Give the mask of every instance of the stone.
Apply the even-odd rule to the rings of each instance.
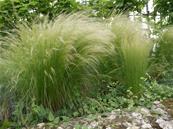
[[[144,124],[140,127],[143,129],[152,129],[152,126],[150,124],[146,123],[147,124]]]
[[[154,110],[157,112],[157,113],[163,115],[168,113],[164,110],[160,108],[158,108]]]
[[[92,128],[96,128],[98,126],[98,122],[94,121],[92,122],[88,125]]]
[[[141,124],[143,121],[143,119],[133,119],[133,123],[136,125],[141,125]]]
[[[128,129],[140,129],[140,127],[136,126],[132,126],[130,127],[126,128]]]
[[[62,127],[58,127],[57,129],[64,129]]]
[[[116,118],[117,117],[113,114],[112,114],[107,118],[110,120],[112,120]]]
[[[164,119],[160,118],[156,120],[156,124],[157,122],[161,128],[164,129],[173,129],[173,120],[171,121],[165,121]]]
[[[154,101],[153,104],[158,105],[160,105],[160,101]]]
[[[106,127],[106,129],[113,129],[110,127]]]
[[[134,118],[140,120],[142,119],[142,115],[141,114],[137,112],[133,112],[131,115],[133,119]]]
[[[36,125],[38,126],[37,127],[40,129],[42,129],[45,125],[45,123],[40,123]]]
[[[156,108],[164,108],[164,104],[163,106],[160,101],[154,101],[156,102],[152,102],[154,103],[153,107]]]
[[[133,125],[132,124],[128,122],[124,122],[123,124],[125,127],[129,127]]]
[[[149,110],[150,109],[145,108],[141,108],[140,111],[140,113],[146,116],[151,116],[151,114]]]

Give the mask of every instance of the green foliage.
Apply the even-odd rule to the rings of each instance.
[[[151,93],[152,98],[151,96],[151,98],[154,100],[155,99],[156,100],[160,100],[164,99],[171,98],[173,97],[173,90],[172,86],[162,85],[164,84],[160,85],[156,82],[154,80],[149,87],[148,90],[151,91],[147,93]]]
[[[39,22],[39,19],[43,16],[48,16],[50,20],[51,19],[55,18],[58,14],[63,13],[71,13],[80,10],[81,8],[80,4],[78,3],[74,0],[62,0],[58,1],[54,0],[2,0],[4,1],[0,1],[0,30],[6,31],[12,31],[11,29],[15,28],[17,26],[15,25],[24,21],[31,22],[36,20],[36,18]]]
[[[50,125],[49,126],[57,124],[60,122],[60,118],[59,117],[55,117],[55,116],[51,110],[47,108],[44,108],[41,104],[40,106],[36,105],[34,101],[31,102],[31,106],[30,107],[26,107],[24,102],[20,101],[21,102],[18,102],[15,106],[12,116],[10,119],[14,123],[10,122],[9,123],[8,127],[19,128],[23,127],[24,126],[26,127],[30,125],[34,125],[38,123],[44,123],[42,122],[50,123]]]
[[[85,125],[76,124],[74,127],[76,129],[87,129],[89,128]]]
[[[105,27],[100,23],[95,22],[90,19],[79,14],[75,14],[73,15],[60,15],[55,22],[35,24],[30,27],[26,25],[20,27],[17,31],[18,36],[12,35],[5,39],[4,44],[9,44],[9,47],[3,52],[3,56],[1,59],[1,66],[4,72],[1,79],[0,79],[2,83],[6,81],[17,94],[17,100],[20,99],[26,103],[30,104],[31,99],[35,99],[36,104],[41,104],[55,111],[66,105],[69,107],[78,106],[77,99],[79,95],[83,94],[84,96],[96,91],[97,79],[95,76],[97,72],[97,66],[101,57],[107,53],[109,49],[108,43],[110,43],[111,36],[111,32]],[[4,80],[5,77],[7,80]]]
[[[154,16],[157,16],[159,12],[160,16],[160,22],[162,25],[166,25],[171,24],[173,23],[173,10],[172,5],[173,7],[173,1],[171,0],[154,0]]]
[[[129,11],[134,11],[141,12],[142,9],[147,2],[146,0],[89,0],[88,5],[90,9],[92,9],[93,12],[94,10],[94,16],[101,17],[109,17],[115,14],[120,13],[124,14],[128,14]]]
[[[141,106],[149,108],[151,108],[152,105],[154,101],[159,100],[161,100],[173,97],[173,91],[172,87],[165,85],[160,85],[156,82],[155,81],[150,83],[149,82],[145,82],[145,84],[143,92],[142,92],[140,97],[136,96],[134,96],[132,92],[128,91],[127,95],[124,95],[124,92],[122,92],[122,86],[124,89],[124,86],[115,84],[116,83],[110,83],[108,88],[109,92],[105,94],[106,93],[101,92],[97,97],[97,98],[92,99],[88,98],[87,100],[83,101],[83,106],[85,114],[92,115],[96,114],[97,113],[111,112],[112,110],[119,109],[125,109],[123,108],[130,109],[130,110],[136,107]]]

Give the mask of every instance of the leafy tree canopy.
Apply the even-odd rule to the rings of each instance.
[[[154,14],[155,16],[160,15],[162,24],[166,25],[171,24],[173,23],[173,0],[155,0],[154,3]]]
[[[95,15],[101,17],[99,16],[103,17],[107,17],[113,14],[114,13],[128,13],[130,11],[134,11],[141,12],[141,11],[146,3],[147,3],[148,0],[89,0],[89,6],[95,11]]]
[[[2,0],[4,1],[0,1],[0,30],[8,30],[13,29],[17,22],[26,21],[31,22],[42,16],[48,16],[50,20],[51,19],[60,13],[66,12],[67,13],[74,11],[80,10],[80,4],[74,0]]]

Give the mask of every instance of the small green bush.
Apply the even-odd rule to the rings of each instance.
[[[88,93],[95,92],[96,87],[94,87],[97,83],[97,79],[95,75],[97,74],[97,66],[102,55],[108,53],[109,44],[111,39],[111,34],[110,30],[100,23],[94,21],[87,17],[85,17],[80,14],[75,14],[73,15],[61,15],[53,22],[46,22],[39,24],[33,24],[32,26],[28,26],[25,24],[19,27],[16,35],[9,35],[2,44],[10,45],[3,53],[1,57],[1,68],[3,68],[4,74],[2,75],[0,80],[4,82],[4,78],[6,78],[5,82],[9,82],[6,84],[12,87],[15,91],[17,95],[17,99],[21,99],[25,102],[29,104],[28,101],[35,100],[37,104],[41,104],[55,111],[63,106],[73,106],[77,104],[77,99],[81,94],[88,95]]]

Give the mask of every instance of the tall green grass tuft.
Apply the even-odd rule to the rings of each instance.
[[[163,32],[163,29],[158,39],[156,44],[156,48],[154,54],[152,62],[151,61],[152,65],[150,72],[152,77],[157,80],[172,79],[173,75],[172,73],[173,69],[172,70],[173,62],[173,27],[169,27],[164,30]]]
[[[135,95],[139,95],[142,91],[143,88],[142,83],[143,80],[140,78],[144,77],[147,71],[148,59],[151,47],[150,40],[145,37],[145,33],[143,32],[141,27],[139,23],[129,21],[127,18],[119,16],[116,17],[115,16],[111,23],[111,29],[114,34],[114,39],[113,43],[115,48],[114,56],[115,66],[115,72],[118,76],[115,75],[115,79],[116,78],[126,86],[127,86],[127,89],[131,90]]]
[[[59,109],[64,106],[76,105],[79,95],[86,95],[92,92],[95,92],[94,87],[96,90],[95,84],[97,84],[97,79],[95,76],[97,73],[97,66],[102,55],[108,53],[109,49],[109,45],[111,38],[111,34],[110,30],[103,25],[87,17],[85,17],[80,14],[75,14],[73,15],[61,15],[53,22],[46,22],[39,24],[34,24],[31,26],[27,26],[26,24],[19,26],[19,28],[16,35],[9,35],[7,39],[2,44],[8,44],[7,50],[3,51],[3,55],[1,58],[1,68],[3,68],[3,75],[1,75],[1,80],[4,80],[6,77],[6,81],[11,88],[15,90],[18,98],[22,99],[25,103],[34,99],[37,104],[41,104],[55,111]]]

